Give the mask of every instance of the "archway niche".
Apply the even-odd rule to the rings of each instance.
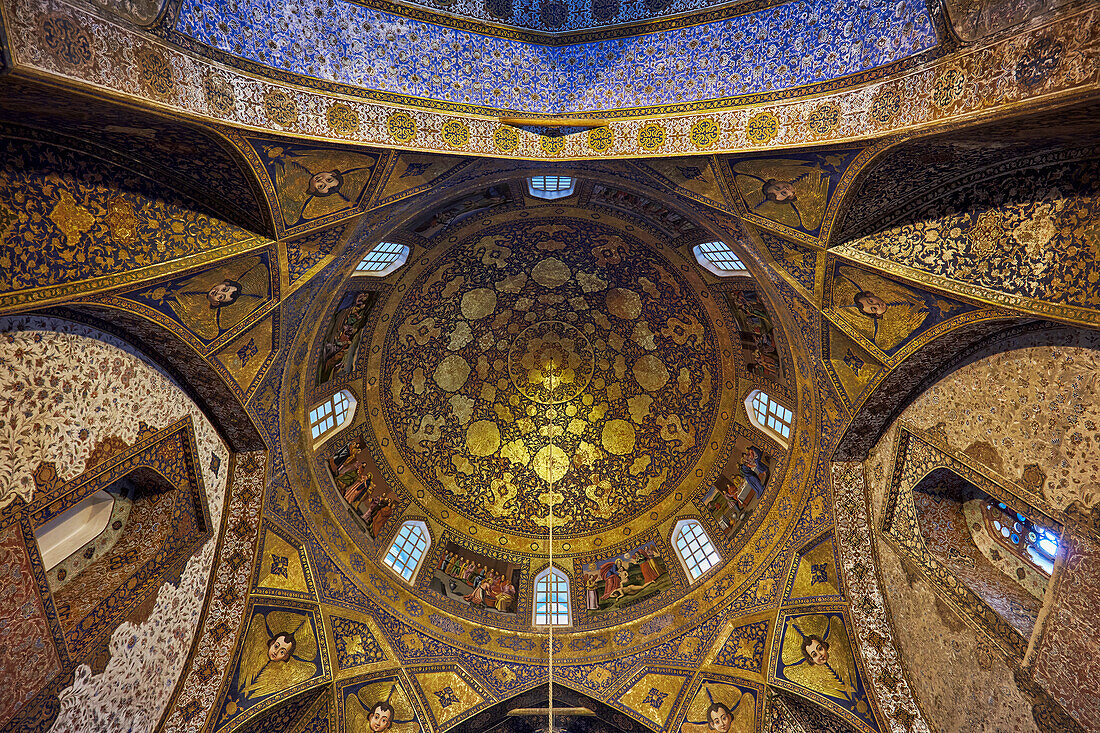
[[[957,581],[982,601],[1026,640],[1032,635],[1041,607],[1051,572],[1028,554],[1028,543],[1045,548],[1049,546],[1047,531],[1056,538],[1056,529],[1033,525],[1027,517],[947,468],[939,468],[932,471],[912,489],[913,501],[920,533],[931,554],[948,571],[948,581]],[[982,613],[975,620],[981,623]]]

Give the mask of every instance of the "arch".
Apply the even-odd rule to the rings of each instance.
[[[721,557],[700,522],[694,519],[685,519],[677,522],[672,533],[672,543],[681,564],[691,581],[693,583],[721,562]]]
[[[125,341],[169,376],[209,419],[234,452],[265,450],[267,446],[257,427],[224,377],[190,345],[159,323],[141,314],[98,303],[81,303],[77,306],[50,308],[37,312],[46,317],[58,318],[89,326]]]
[[[793,412],[788,408],[783,406],[761,389],[754,389],[747,395],[744,403],[750,422],[756,427],[779,442],[782,446],[787,447],[789,443],[793,421]]]
[[[378,244],[362,258],[353,272],[353,276],[385,277],[404,265],[411,251],[407,245],[384,241]]]
[[[574,193],[576,188],[576,179],[572,177],[555,175],[530,176],[527,180],[528,194],[534,197],[549,200],[555,200],[568,197]]]
[[[423,521],[415,520],[408,520],[403,523],[384,557],[384,563],[404,580],[411,584],[423,561],[431,544],[430,534],[426,525]]]
[[[350,423],[357,407],[357,400],[349,390],[345,389],[335,393],[325,400],[311,408],[308,413],[310,433],[315,446],[326,441]]]
[[[569,580],[565,573],[555,567],[551,566],[538,573],[534,580],[534,589],[532,623],[536,626],[572,626]]]
[[[711,273],[719,277],[728,277],[738,275],[749,275],[748,271],[743,262],[731,248],[724,242],[720,240],[715,240],[695,245],[692,251],[697,263]]]

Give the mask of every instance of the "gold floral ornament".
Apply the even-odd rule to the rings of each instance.
[[[543,151],[549,155],[555,155],[560,153],[564,147],[564,138],[556,136],[548,136],[544,135],[540,137],[540,145]]]
[[[203,90],[206,101],[212,111],[223,117],[231,115],[235,109],[236,97],[232,86],[226,77],[221,74],[210,72],[203,78]]]
[[[532,325],[519,334],[513,342],[509,351],[508,366],[510,379],[522,395],[539,404],[557,404],[570,400],[582,392],[591,379],[594,366],[593,349],[587,338],[572,325],[559,321],[544,321]]]
[[[962,71],[955,67],[948,67],[939,74],[934,84],[932,92],[932,100],[935,105],[941,108],[946,108],[956,101],[961,95],[966,79]]]
[[[718,141],[719,131],[718,126],[713,119],[709,118],[703,118],[695,122],[691,129],[691,139],[694,145],[701,148],[709,147]]]
[[[837,129],[839,125],[840,110],[838,106],[830,102],[826,102],[815,108],[808,118],[808,127],[810,132],[818,137],[826,137]]]
[[[358,130],[359,122],[359,117],[357,112],[346,104],[340,103],[335,103],[327,109],[326,118],[329,126],[335,133],[346,135],[354,134]]]
[[[649,151],[655,151],[661,147],[665,143],[667,135],[665,129],[657,123],[649,122],[642,126],[638,133],[638,144],[640,148]]]
[[[593,151],[602,153],[607,151],[613,146],[614,136],[610,127],[604,127],[596,127],[589,131],[588,138],[588,142],[589,146]]]
[[[115,241],[129,245],[136,243],[138,236],[138,227],[140,223],[132,205],[117,195],[107,202],[107,208],[108,212],[105,219],[110,231],[111,236]]]
[[[64,65],[78,69],[83,69],[89,66],[93,60],[94,47],[90,34],[70,17],[55,13],[39,18],[39,35],[47,50],[54,59]]]
[[[174,84],[172,69],[162,52],[149,47],[141,47],[135,53],[135,59],[142,84],[151,93],[162,98],[167,97],[172,91]]]
[[[886,124],[891,122],[900,110],[901,100],[897,92],[887,89],[879,92],[874,99],[872,103],[870,113],[872,120],[880,124]]]
[[[973,253],[980,257],[987,257],[995,251],[998,243],[1005,235],[1000,212],[989,210],[978,214],[967,234]]]
[[[298,120],[298,110],[296,101],[286,92],[273,88],[264,94],[264,108],[268,118],[273,122],[283,127],[293,126]]]
[[[390,136],[400,143],[408,143],[414,140],[417,134],[417,127],[416,122],[410,114],[402,111],[398,111],[389,115],[387,119],[387,128]]]
[[[469,129],[463,122],[456,120],[451,120],[444,124],[442,128],[442,135],[445,142],[452,147],[457,148],[466,146],[469,140]]]
[[[512,152],[519,146],[518,131],[514,128],[506,125],[500,125],[494,133],[494,144],[496,148],[502,152]]]
[[[746,128],[746,135],[751,142],[759,144],[763,144],[771,141],[776,138],[778,134],[779,124],[778,118],[771,112],[761,112],[749,119]]]

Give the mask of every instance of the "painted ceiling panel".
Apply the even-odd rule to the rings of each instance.
[[[711,22],[628,37],[558,46],[486,35],[493,29],[459,30],[346,2],[244,0],[234,3],[186,0],[179,11],[177,31],[213,48],[274,69],[368,89],[439,101],[537,113],[574,113],[723,98],[788,89],[828,81],[904,59],[936,46],[937,38],[929,10],[923,2],[895,3],[878,0],[869,3],[791,2]]]

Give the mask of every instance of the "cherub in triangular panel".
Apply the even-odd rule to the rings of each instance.
[[[841,615],[833,613],[819,613],[786,618],[784,622],[781,657],[778,676],[829,699],[862,719],[873,723],[874,719],[856,665],[854,653]]]
[[[238,668],[233,678],[225,711],[226,719],[270,696],[293,687],[312,678],[320,672],[319,650],[313,621],[308,614],[293,610],[256,607],[245,635]]]
[[[846,325],[887,355],[892,355],[917,335],[950,317],[973,310],[971,306],[914,289],[888,278],[850,266],[839,265],[836,269],[832,285],[833,310]]]
[[[377,155],[337,149],[317,148],[292,145],[263,144],[258,146],[261,160],[267,171],[275,190],[284,226],[289,229],[329,215],[356,206],[370,178],[377,160]]]
[[[250,315],[271,297],[272,286],[267,256],[259,254],[220,263],[195,275],[179,278],[170,282],[127,297],[150,303],[165,314],[173,317],[200,339],[208,342],[214,340]]]
[[[848,165],[857,153],[846,152],[827,155],[809,155],[796,158],[776,158],[740,160],[732,165],[736,187],[749,213],[816,237],[821,230],[829,198]]]
[[[395,733],[419,733],[421,728],[412,704],[401,686],[392,680],[386,680],[366,684],[356,688],[344,688],[341,692],[344,696],[344,712],[347,733],[384,733],[391,730]]]
[[[752,733],[755,729],[755,697],[752,691],[729,684],[705,682],[688,706],[680,729],[680,733]]]

